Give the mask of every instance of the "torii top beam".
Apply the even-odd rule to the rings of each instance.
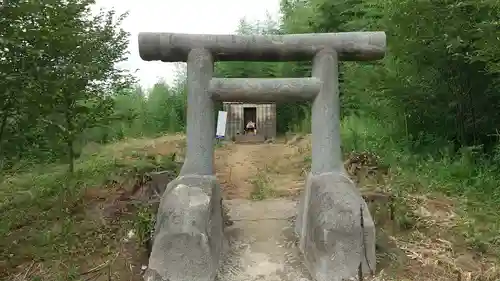
[[[186,62],[189,52],[193,49],[203,48],[211,52],[215,61],[267,61],[271,62],[294,61],[303,61],[312,60],[316,53],[325,48],[333,48],[338,54],[340,60],[349,61],[364,61],[377,60],[384,57],[386,49],[386,32],[357,32],[323,33],[277,35],[219,35],[199,34],[165,33],[144,32],[139,34],[138,39],[140,56],[144,61]]]

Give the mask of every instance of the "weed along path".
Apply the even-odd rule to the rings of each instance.
[[[219,281],[255,281],[259,280],[274,281],[286,281],[311,280],[302,264],[293,231],[293,221],[296,211],[296,197],[298,188],[303,184],[303,177],[299,168],[293,169],[293,162],[301,163],[305,159],[297,153],[297,147],[288,146],[283,143],[257,144],[236,144],[232,143],[218,149],[216,153],[216,167],[218,179],[223,189],[224,203],[229,210],[229,217],[233,224],[225,229],[230,247],[226,254],[219,273]]]

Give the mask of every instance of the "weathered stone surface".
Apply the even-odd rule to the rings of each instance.
[[[212,55],[205,49],[194,49],[189,52],[187,63],[187,97],[186,130],[186,157],[179,175],[188,175],[192,174],[205,175],[212,175],[214,171],[213,161],[215,132],[214,103],[208,91],[210,81],[212,77],[214,65]]]
[[[324,48],[332,48],[338,52],[341,60],[363,61],[376,60],[384,57],[386,48],[386,32],[352,32],[330,33],[293,34],[281,35],[224,35],[141,32],[138,39],[139,53],[142,59],[147,61],[160,60],[166,62],[186,62],[189,52],[193,49],[200,48],[209,50],[216,61],[304,61],[311,60],[315,54]]]
[[[188,175],[180,177],[169,183],[162,197],[158,211],[153,247],[149,262],[149,267],[144,277],[145,281],[211,281],[215,278],[221,257],[222,249],[224,243],[222,210],[220,188],[216,181],[215,176],[206,176]]]
[[[311,125],[312,135],[311,139],[312,151],[311,173],[317,174],[335,171],[339,171],[343,168],[342,157],[340,146],[341,145],[340,130],[340,104],[339,93],[338,70],[338,55],[336,51],[332,49],[323,49],[314,58],[313,63],[312,76],[322,81],[322,86],[320,92],[313,101],[311,113]]]
[[[299,246],[304,255],[305,264],[315,281],[338,281],[357,276],[360,262],[362,262],[363,273],[368,274],[375,270],[376,263],[375,250],[375,227],[367,206],[353,182],[346,176],[339,172],[332,172],[316,175],[309,174],[306,184],[306,188],[299,204],[299,208],[295,230],[300,239]],[[361,217],[363,217],[363,228],[361,222]],[[361,216],[361,207],[363,211]]]
[[[292,220],[296,212],[296,202],[289,199],[279,198],[281,199],[267,199],[260,201],[240,199],[235,199],[224,201],[229,205],[231,217],[235,219],[235,224],[226,230],[230,248],[224,254],[223,262],[218,275],[217,281],[311,281],[308,271],[301,261],[301,255],[296,243],[296,238],[293,232],[293,225]]]
[[[313,100],[320,91],[322,85],[321,80],[314,78],[213,78],[210,82],[209,90],[214,100],[228,102],[266,102],[299,101],[308,101]]]

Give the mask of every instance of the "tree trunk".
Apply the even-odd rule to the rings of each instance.
[[[68,137],[66,142],[68,153],[68,162],[69,168],[68,166],[68,170],[72,175],[74,172],[74,163],[75,155],[73,145],[73,139],[72,137]]]
[[[3,138],[7,122],[8,116],[7,112],[6,114],[5,112],[2,118],[0,126],[0,158],[2,154],[2,146]]]
[[[71,109],[72,104],[70,99],[66,96],[65,100],[66,104],[65,116],[66,128],[65,136],[66,144],[68,152],[68,160],[69,170],[70,174],[73,174],[74,170],[74,162],[75,156],[74,149],[73,144],[74,146],[74,132],[73,121],[72,123],[73,116],[71,113]]]
[[[3,108],[2,109],[2,114],[3,114],[0,126],[0,156],[2,152],[2,149],[1,144],[2,144],[6,126],[7,124],[7,120],[9,116],[8,112],[7,114],[8,109],[11,105],[11,101],[9,100],[7,100]],[[13,113],[11,112],[10,112],[11,114]]]

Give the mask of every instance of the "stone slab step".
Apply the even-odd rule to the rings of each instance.
[[[278,219],[287,220],[296,215],[298,201],[286,199],[269,199],[258,201],[243,199],[233,199],[231,200],[223,200],[224,204],[229,208],[229,215],[234,220],[259,220]]]
[[[262,135],[258,135],[260,134],[254,135],[251,134],[247,135],[236,135],[235,138],[235,142],[238,143],[261,143],[265,141],[265,137]]]
[[[297,202],[292,200],[282,199],[272,199],[260,201],[234,199],[223,201],[229,208],[229,214],[234,224],[226,229],[226,235],[229,241],[229,248],[225,255],[218,277],[218,281],[310,281],[310,277],[302,262],[302,258],[296,245],[296,238],[293,231],[293,219],[295,215]]]

